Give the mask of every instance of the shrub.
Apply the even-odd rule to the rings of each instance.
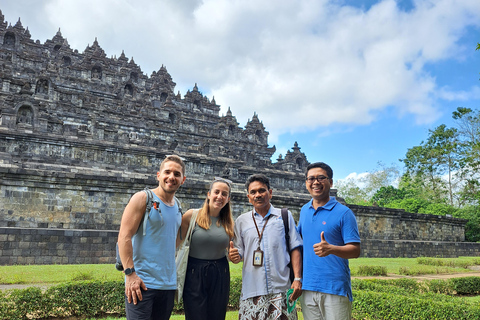
[[[242,284],[242,279],[240,278],[232,278],[230,284],[230,294],[229,301],[228,305],[232,308],[237,309],[239,308],[239,303],[241,294]]]
[[[480,318],[480,308],[478,305],[465,303],[458,303],[457,298],[453,298],[449,301],[437,301],[430,298],[422,298],[416,295],[412,296],[391,294],[391,293],[367,291],[360,291],[354,290],[353,315],[355,319],[397,319],[401,320],[422,319],[446,319],[467,320]]]
[[[383,266],[370,266],[360,265],[358,268],[357,275],[362,276],[387,276],[387,268]]]
[[[454,293],[451,285],[449,281],[443,280],[431,280],[429,281],[425,281],[425,285],[428,291],[434,293],[442,294],[451,295]]]
[[[93,275],[89,273],[85,272],[79,272],[72,276],[71,282],[72,281],[80,281],[93,280]]]
[[[453,293],[464,294],[480,294],[480,277],[468,277],[445,280],[433,280],[419,283],[413,279],[352,279],[352,287],[354,294],[353,314],[356,319],[480,319],[480,306],[476,303],[461,297],[454,297]],[[113,316],[125,316],[124,301],[124,281],[78,281],[52,287],[43,292],[37,286],[21,290],[17,289],[0,292],[0,319],[38,319],[75,317],[80,318],[104,318],[108,315]],[[234,277],[231,282],[229,308],[238,309],[241,290],[241,278]],[[175,304],[174,312],[179,313],[183,310],[183,303]]]
[[[480,277],[465,277],[461,278],[452,278],[448,280],[451,284],[452,289],[456,291],[457,294],[462,295],[471,295],[480,294]]]

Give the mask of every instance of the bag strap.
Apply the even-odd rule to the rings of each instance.
[[[148,220],[152,205],[153,198],[153,194],[151,190],[147,188],[146,187],[143,191],[145,192],[147,196],[146,201],[146,208],[143,219],[143,236],[147,235],[146,234],[147,220]]]
[[[147,235],[146,234],[147,221],[149,217],[153,201],[153,194],[152,190],[147,187],[143,190],[145,192],[147,196],[146,201],[146,208],[143,219],[143,236]],[[181,204],[178,198],[174,197],[176,203],[180,214],[183,215],[182,210]],[[158,208],[159,213],[161,212],[160,209],[160,205]]]
[[[288,213],[288,209],[286,208],[282,208],[281,211],[282,218],[284,226],[285,232],[285,237],[287,252],[290,253],[290,241],[289,228]]]
[[[174,199],[176,203],[180,214],[183,215],[181,204],[181,203],[177,197],[175,196],[174,195]]]
[[[196,219],[199,211],[199,209],[193,210],[189,225],[189,227],[186,234],[185,238],[185,242],[190,241],[193,231],[194,227],[196,223]]]

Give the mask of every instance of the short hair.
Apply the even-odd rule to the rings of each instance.
[[[267,176],[263,174],[253,174],[248,177],[246,181],[245,186],[248,192],[249,186],[252,182],[258,181],[266,185],[269,191],[271,189],[269,180]]]
[[[326,171],[327,175],[329,179],[333,179],[333,171],[331,167],[327,164],[323,162],[314,162],[316,163],[309,164],[306,169],[305,176],[306,179],[309,171],[310,170],[314,168],[320,168]]]
[[[171,161],[176,163],[180,165],[182,169],[182,173],[184,177],[185,175],[186,168],[182,158],[177,155],[166,155],[160,166],[160,172],[166,162]]]

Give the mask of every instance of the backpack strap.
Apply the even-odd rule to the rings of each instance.
[[[146,208],[143,219],[143,236],[147,235],[146,234],[146,231],[147,223],[151,209],[153,201],[153,193],[150,189],[146,187],[143,191],[145,192],[147,196],[146,201]],[[174,197],[176,203],[180,214],[183,215],[182,210],[181,204],[178,198]],[[160,214],[160,207],[158,207],[158,210]]]
[[[291,283],[293,283],[295,276],[293,270],[291,259],[290,245],[289,224],[288,213],[288,209],[286,208],[282,208],[281,211],[282,218],[284,226],[285,231],[285,235],[286,247],[287,251],[290,256],[290,261],[288,265],[290,272],[289,278]]]
[[[285,237],[287,252],[290,253],[290,243],[289,228],[288,213],[288,209],[286,208],[282,208],[281,211],[282,218],[284,226],[285,232]]]
[[[143,236],[147,235],[146,234],[147,220],[148,220],[152,205],[153,198],[153,194],[151,190],[147,188],[146,187],[143,191],[145,192],[147,196],[146,201],[146,208],[143,219]]]
[[[177,197],[175,195],[174,197],[175,201],[177,205],[179,213],[182,215],[183,215],[181,204],[181,203]]]

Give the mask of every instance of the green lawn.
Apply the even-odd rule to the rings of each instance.
[[[123,278],[123,273],[116,270],[113,264],[100,264],[98,265],[30,265],[0,266],[0,284],[52,284],[78,280],[119,280]],[[415,258],[361,258],[350,260],[350,265],[352,272],[352,276],[355,276],[359,266],[385,266],[389,274],[400,274],[401,268],[410,270],[414,274],[458,273],[468,272],[472,271],[463,267],[458,267],[427,265],[419,264]],[[462,257],[454,259],[435,259],[447,265],[453,261],[457,264],[462,266],[480,264],[480,257]],[[242,263],[236,264],[230,263],[231,278],[241,277],[241,273]]]
[[[237,320],[238,318],[238,312],[236,311],[230,311],[228,312],[227,313],[226,320]],[[175,320],[183,320],[186,318],[182,315],[172,315],[170,318],[170,319]],[[298,312],[297,314],[299,320],[303,320],[303,316],[301,312]],[[126,318],[122,318],[123,320]],[[117,318],[116,320],[118,320]]]

